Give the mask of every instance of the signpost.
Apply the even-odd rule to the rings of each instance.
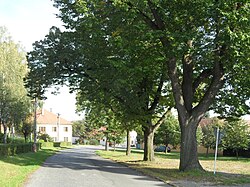
[[[214,167],[214,175],[216,172],[216,163],[218,151],[218,147],[220,136],[219,138],[219,133],[220,131],[218,126],[215,135],[216,133],[216,145],[215,154]]]

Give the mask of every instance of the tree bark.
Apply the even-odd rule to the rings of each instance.
[[[152,127],[153,126],[147,126],[146,128],[145,126],[144,133],[144,156],[143,160],[146,161],[154,161],[154,154],[153,143],[154,135],[154,131]]]
[[[206,151],[206,157],[208,157],[209,146],[208,148],[207,146]]]
[[[127,143],[126,154],[128,157],[131,153],[131,141],[130,137],[129,130],[127,130]]]
[[[180,124],[181,126],[181,142],[180,161],[179,170],[182,171],[186,171],[196,169],[204,170],[203,169],[199,162],[198,158],[197,145],[196,132],[198,124],[199,123],[194,122],[190,122],[186,121],[186,124]]]

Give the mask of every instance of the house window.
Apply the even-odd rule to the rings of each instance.
[[[44,133],[46,132],[46,127],[39,127],[39,132]]]
[[[64,127],[64,132],[68,132],[68,127]]]
[[[68,137],[64,137],[64,142],[68,142]]]
[[[52,127],[52,132],[56,132],[57,128],[56,127]]]

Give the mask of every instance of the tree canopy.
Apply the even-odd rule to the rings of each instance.
[[[27,63],[24,52],[20,46],[13,41],[8,33],[7,29],[4,27],[0,27],[0,122],[4,127],[5,136],[4,141],[6,143],[7,134],[6,133],[7,127],[19,124],[23,120],[24,120],[29,113],[30,101],[27,96],[27,92],[24,86],[23,78],[27,75]]]
[[[59,16],[65,24],[67,30],[63,32],[53,26],[46,38],[34,44],[34,49],[29,55],[29,66],[31,70],[29,77],[29,85],[42,93],[44,88],[53,83],[60,84],[65,83],[69,84],[72,90],[78,90],[80,95],[89,101],[115,106],[115,109],[138,119],[142,118],[144,135],[151,138],[145,140],[146,145],[151,145],[154,133],[157,128],[162,122],[168,109],[175,105],[178,112],[178,118],[181,131],[181,147],[180,170],[185,171],[191,169],[202,169],[198,159],[197,151],[196,130],[201,119],[209,109],[215,109],[222,114],[229,113],[238,115],[249,112],[249,106],[246,102],[250,95],[248,86],[249,81],[250,29],[249,19],[250,15],[250,6],[248,1],[215,1],[209,0],[185,1],[133,0],[135,1],[121,0],[101,1],[97,0],[89,1],[83,0],[73,1],[64,0],[55,2],[55,6],[60,10]],[[159,118],[158,122],[152,123],[152,118]],[[144,150],[150,154],[144,156],[152,157],[150,150]],[[224,109],[220,106],[225,105]]]

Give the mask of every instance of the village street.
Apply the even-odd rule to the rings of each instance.
[[[87,187],[140,187],[163,186],[169,186],[166,184],[144,175],[126,167],[95,155],[94,151],[103,147],[81,146],[76,148],[64,150],[53,156],[47,159],[43,166],[31,175],[26,183],[25,187],[82,187],[80,186]]]

